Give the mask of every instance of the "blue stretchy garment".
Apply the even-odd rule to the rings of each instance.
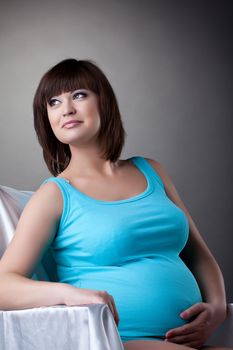
[[[201,292],[193,275],[179,256],[187,241],[189,232],[189,223],[184,211],[172,202],[166,194],[162,180],[145,158],[141,156],[135,156],[130,159],[143,174],[147,181],[147,187],[145,191],[131,198],[115,201],[109,201],[97,200],[86,195],[71,185],[64,178],[50,177],[43,182],[54,181],[61,191],[63,199],[63,211],[58,229],[50,248],[56,262],[59,281],[83,288],[95,290],[104,290],[113,296],[120,318],[118,330],[123,342],[130,340],[143,339],[162,339],[167,331],[187,323],[178,315],[183,311],[195,303],[202,301]]]

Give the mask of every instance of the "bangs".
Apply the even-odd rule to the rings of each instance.
[[[60,66],[56,66],[50,71],[47,74],[44,78],[44,98],[47,103],[52,97],[57,96],[63,93],[71,91],[71,92],[78,89],[86,89],[90,90],[99,95],[99,90],[98,81],[92,72],[89,71],[83,67],[80,67],[77,60],[74,65]]]

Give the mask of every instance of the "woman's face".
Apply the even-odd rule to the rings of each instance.
[[[98,107],[98,98],[96,94],[90,90],[84,89],[79,89],[74,91],[63,93],[57,96],[53,96],[47,103],[47,111],[50,124],[53,131],[58,140],[63,143],[73,145],[80,145],[87,144],[96,140],[100,126],[100,117]]]

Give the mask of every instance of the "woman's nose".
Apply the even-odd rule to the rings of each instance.
[[[75,107],[72,102],[73,101],[67,101],[63,103],[63,110],[62,112],[63,116],[71,115],[76,113],[76,111]]]

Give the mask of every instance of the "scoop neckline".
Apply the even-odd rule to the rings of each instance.
[[[98,199],[96,199],[86,194],[75,187],[65,178],[61,177],[57,178],[65,181],[65,183],[87,201],[98,204],[103,204],[108,205],[121,204],[135,201],[140,199],[143,198],[151,193],[154,189],[154,185],[150,178],[148,174],[140,164],[138,160],[138,159],[142,157],[135,156],[130,158],[129,157],[130,162],[134,164],[144,176],[146,180],[147,185],[146,189],[142,192],[134,196],[125,199],[114,201],[106,201]]]

